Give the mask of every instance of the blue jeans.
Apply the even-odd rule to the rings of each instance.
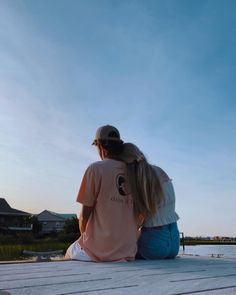
[[[179,252],[180,240],[179,231],[176,222],[160,227],[153,227],[147,228],[143,227],[141,230],[141,235],[138,241],[138,253],[137,257],[145,259],[168,259],[175,258]]]

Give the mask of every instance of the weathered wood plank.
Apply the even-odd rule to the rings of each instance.
[[[183,256],[175,260],[143,261],[138,261],[127,263],[95,263],[72,261],[19,264],[0,265],[0,289],[9,291],[12,295],[31,294],[63,295],[76,294],[110,294],[114,295],[119,294],[163,294],[167,295],[194,294],[236,294],[236,260],[220,258],[188,257]]]

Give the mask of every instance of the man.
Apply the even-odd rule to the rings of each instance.
[[[82,204],[82,208],[79,220],[80,224],[81,237],[69,247],[66,254],[66,258],[81,260],[101,262],[108,261],[125,261],[134,260],[137,249],[137,241],[138,235],[136,219],[134,215],[132,194],[130,192],[130,187],[127,178],[127,168],[125,163],[121,161],[120,156],[123,149],[123,142],[120,138],[120,133],[114,126],[106,125],[98,128],[93,144],[97,147],[101,160],[90,165],[87,169],[84,175],[76,201]]]

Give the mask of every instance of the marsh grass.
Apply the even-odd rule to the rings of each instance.
[[[65,252],[68,247],[71,243],[51,242],[47,242],[49,243],[44,242],[45,243],[41,242],[28,245],[30,244],[23,245],[25,244],[19,245],[0,245],[0,261],[5,261],[22,260],[30,258],[28,257],[23,256],[23,250],[38,251],[49,251],[62,250]]]

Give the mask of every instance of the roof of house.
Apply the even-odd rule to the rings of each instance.
[[[40,213],[36,215],[39,221],[63,221],[67,219],[72,219],[70,218],[76,217],[77,219],[77,215],[75,214],[61,214],[53,212],[48,210],[45,210]]]
[[[32,214],[23,211],[12,208],[11,207],[4,198],[0,198],[0,214],[3,215],[15,215],[28,216]]]
[[[61,216],[66,219],[78,218],[77,217],[77,215],[75,214],[58,214]]]

